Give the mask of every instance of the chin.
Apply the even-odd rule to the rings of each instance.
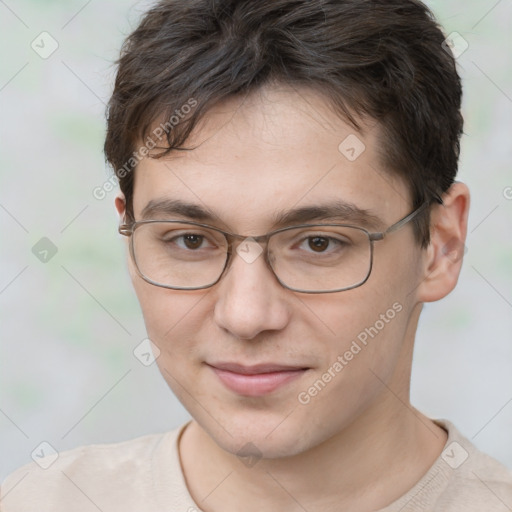
[[[269,413],[261,410],[247,413],[238,412],[231,417],[226,416],[218,420],[222,427],[210,417],[195,418],[201,427],[218,446],[227,452],[239,457],[253,459],[261,458],[270,459],[289,457],[302,453],[315,443],[306,427],[307,418],[292,418],[293,414],[286,418],[286,414]],[[320,432],[316,430],[314,435],[319,437]],[[313,429],[319,429],[315,425]]]

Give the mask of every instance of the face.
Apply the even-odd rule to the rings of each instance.
[[[222,279],[211,288],[191,291],[165,289],[145,282],[129,262],[132,279],[143,313],[149,337],[160,351],[157,362],[165,380],[205,432],[224,449],[235,454],[250,442],[267,457],[275,458],[304,452],[384,407],[384,381],[407,393],[410,353],[418,308],[413,289],[421,273],[421,251],[414,242],[411,224],[374,244],[374,265],[368,281],[360,287],[336,293],[308,294],[288,290],[281,286],[261,256],[249,264],[235,252]],[[206,223],[249,237],[272,231],[276,215],[301,206],[319,206],[341,200],[372,213],[381,223],[381,231],[412,211],[406,185],[383,170],[378,149],[379,126],[368,124],[357,136],[366,148],[355,160],[361,146],[357,146],[354,153],[339,150],[340,143],[356,131],[337,117],[325,101],[314,93],[273,87],[264,89],[242,101],[235,98],[212,109],[188,142],[193,151],[174,153],[168,159],[143,159],[135,173],[134,200],[135,220],[141,219],[143,209],[151,200],[176,199],[211,210],[216,216]],[[158,218],[192,220],[180,216],[160,214]]]

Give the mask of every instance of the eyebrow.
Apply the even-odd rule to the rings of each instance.
[[[349,223],[372,230],[383,230],[382,220],[370,210],[360,208],[353,204],[342,200],[334,200],[321,205],[309,205],[288,210],[277,210],[270,219],[272,223],[272,230],[283,227],[319,221]],[[186,202],[178,199],[166,199],[151,199],[141,212],[142,220],[163,220],[167,218],[180,217],[199,222],[211,224],[218,223],[224,224],[218,215],[208,208],[198,204]]]

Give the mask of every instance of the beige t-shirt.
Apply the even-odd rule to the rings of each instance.
[[[200,506],[194,502],[188,491],[181,468],[178,450],[179,437],[187,424],[166,433],[145,436],[121,443],[82,447],[61,453],[55,461],[55,456],[42,457],[14,472],[3,483],[0,490],[0,512],[200,512]],[[512,473],[495,460],[477,450],[471,442],[462,436],[452,424],[446,421],[436,421],[449,435],[444,451],[427,473],[412,489],[399,499],[379,512],[506,512],[512,510]]]

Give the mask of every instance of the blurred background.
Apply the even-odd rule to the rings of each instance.
[[[167,387],[155,364],[146,366],[133,354],[146,336],[142,316],[129,280],[121,237],[117,233],[117,219],[113,205],[116,189],[97,200],[92,192],[110,177],[101,154],[105,130],[104,113],[114,79],[114,64],[122,42],[151,2],[123,0],[6,0],[0,2],[0,479],[31,459],[31,453],[45,441],[59,451],[85,444],[115,442],[175,428],[189,417]],[[512,104],[512,1],[441,0],[427,2],[439,19],[456,54],[465,89],[464,114],[466,120],[459,179],[467,183],[473,195],[465,260],[457,289],[441,302],[426,305],[420,322],[413,371],[412,400],[416,407],[433,418],[448,418],[481,449],[512,468]]]

